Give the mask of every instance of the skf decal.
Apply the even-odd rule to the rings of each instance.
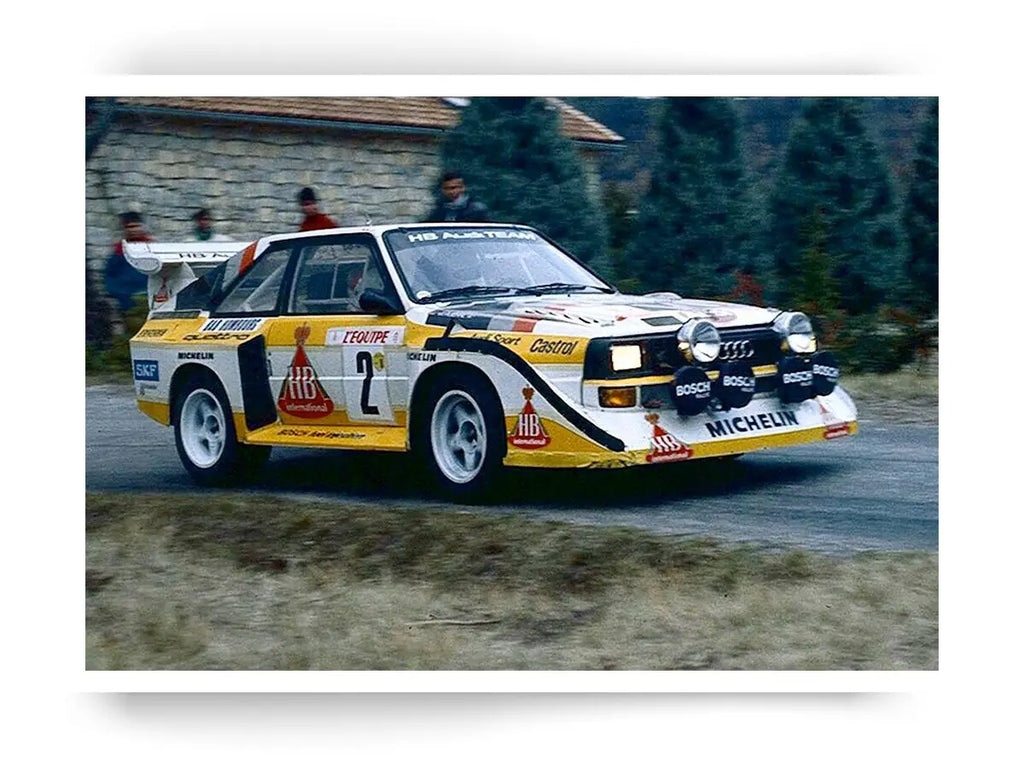
[[[526,402],[523,409],[518,417],[514,431],[508,437],[508,442],[515,447],[528,450],[544,448],[550,443],[551,439],[544,429],[539,416],[536,412],[531,401],[534,391],[531,387],[522,389]]]
[[[826,408],[824,404],[818,401],[822,414],[822,418],[825,425],[824,438],[828,440],[850,435],[850,430],[848,423],[840,420]]]
[[[141,360],[134,360],[134,377],[135,381],[142,381],[159,382],[159,363],[155,360]]]
[[[738,416],[704,424],[712,437],[720,437],[789,426],[799,426],[796,414],[791,411],[782,411],[778,412],[764,413],[747,416]]]
[[[404,341],[404,326],[390,326],[388,327],[366,327],[332,328],[327,331],[326,340],[326,346],[351,345],[371,346],[394,345],[400,345]]]
[[[326,395],[318,379],[315,371],[309,362],[303,346],[311,331],[310,326],[306,324],[295,329],[295,336],[297,348],[282,385],[278,400],[278,407],[283,412],[300,418],[315,419],[330,415],[334,409],[333,403]]]
[[[649,413],[645,418],[653,425],[653,435],[651,439],[651,448],[645,458],[647,462],[652,463],[685,460],[693,456],[692,449],[658,425],[659,415],[656,413]]]

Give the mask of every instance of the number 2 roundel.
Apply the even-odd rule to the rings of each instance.
[[[327,396],[305,352],[304,345],[311,332],[309,324],[295,328],[296,352],[289,367],[278,398],[278,407],[283,412],[296,417],[310,419],[318,419],[330,415],[334,409],[333,402]]]

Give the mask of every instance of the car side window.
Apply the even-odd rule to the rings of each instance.
[[[261,313],[268,314],[276,311],[278,298],[292,249],[286,247],[264,253],[237,282],[217,308],[217,313]]]
[[[301,249],[288,311],[292,314],[333,314],[360,313],[359,297],[366,287],[383,290],[384,284],[371,246],[365,240],[353,240],[313,243]]]

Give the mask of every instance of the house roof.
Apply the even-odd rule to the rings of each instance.
[[[226,115],[250,115],[274,118],[318,121],[332,123],[442,130],[450,128],[459,122],[459,108],[442,97],[362,97],[340,98],[314,97],[132,97],[116,99],[121,108],[189,113],[222,113]],[[573,140],[610,145],[622,142],[623,138],[597,121],[559,99],[549,98],[550,102],[560,110],[564,135]]]

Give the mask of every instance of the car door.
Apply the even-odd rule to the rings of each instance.
[[[365,312],[359,305],[359,295],[366,288],[393,293],[393,289],[385,279],[376,243],[369,234],[317,236],[297,243],[292,283],[283,299],[284,311],[273,323],[269,342],[272,386],[277,386],[278,415],[282,422],[333,425],[404,425],[408,373],[404,350],[405,320],[403,314],[384,317]]]

